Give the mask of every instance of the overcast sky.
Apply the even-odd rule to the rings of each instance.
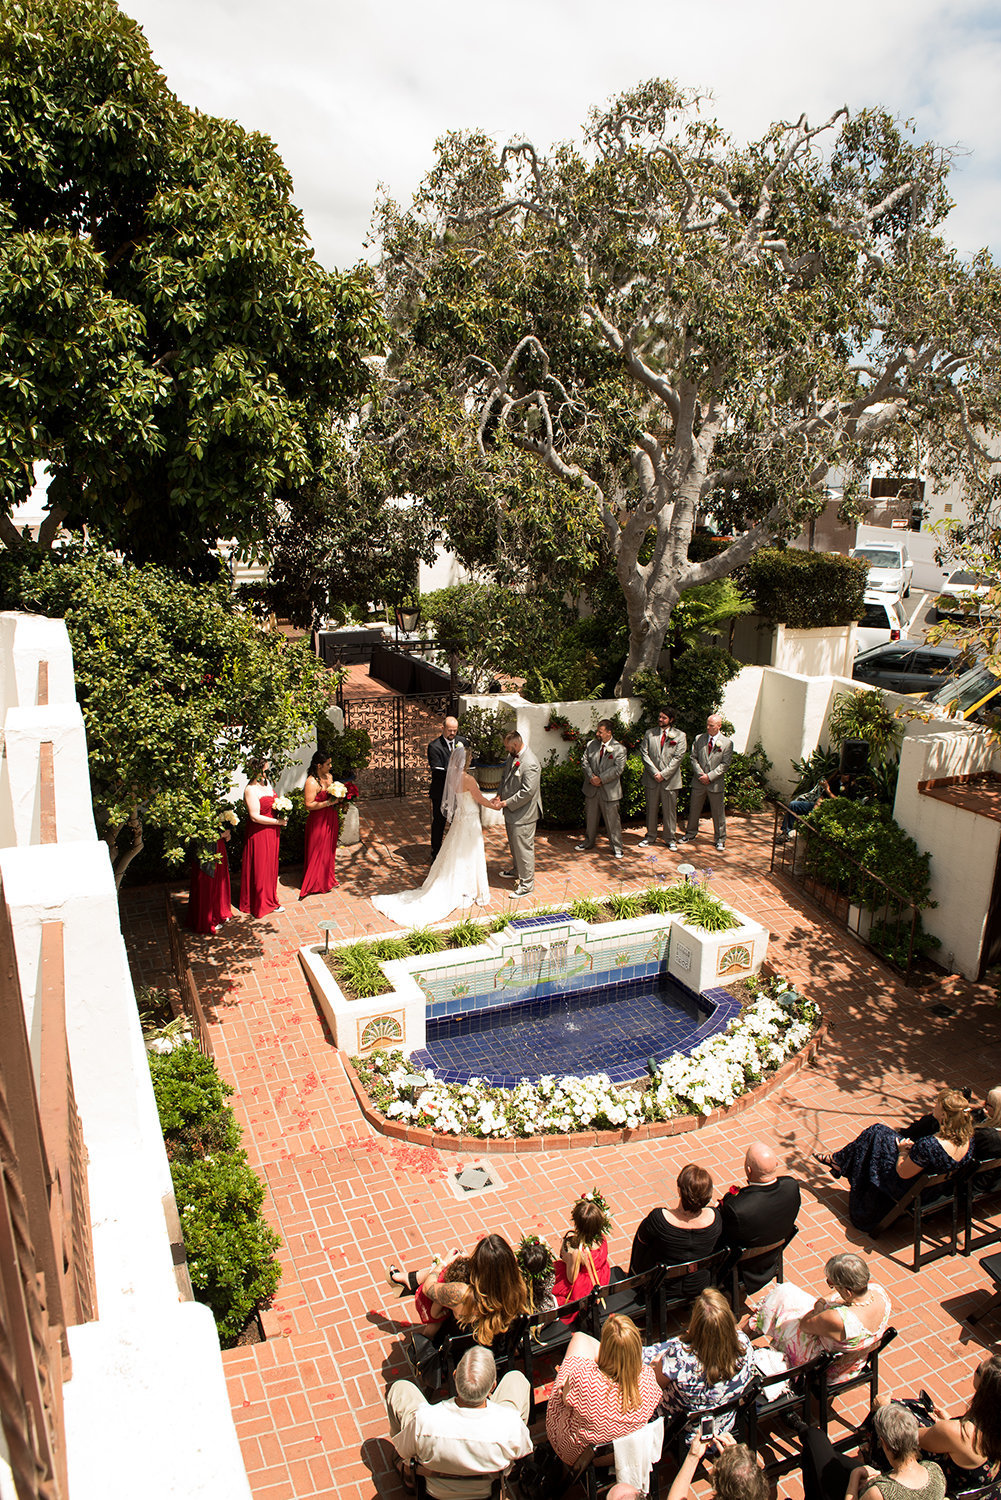
[[[432,163],[435,138],[449,129],[482,128],[502,141],[526,133],[539,147],[576,136],[591,106],[645,79],[659,75],[713,93],[716,117],[742,141],[761,135],[773,119],[807,116],[817,122],[840,106],[880,105],[915,121],[918,134],[957,149],[949,233],[964,254],[988,244],[1001,255],[1001,0],[840,0],[833,4],[762,0],[517,0],[487,6],[467,0],[126,0],[122,7],[140,23],[171,86],[185,103],[271,135],[290,171],[318,256],[326,266],[347,267],[366,253],[364,245],[379,182],[406,201]]]

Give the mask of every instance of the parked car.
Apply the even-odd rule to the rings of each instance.
[[[856,652],[866,651],[873,647],[893,641],[899,641],[903,634],[904,622],[898,602],[883,595],[867,592],[864,596],[865,612],[856,627]]]
[[[968,721],[985,724],[1001,713],[1001,680],[982,665],[977,665],[926,697],[925,703],[940,715],[960,717]]]
[[[927,645],[920,641],[901,639],[865,651],[856,656],[853,667],[853,678],[871,686],[883,688],[903,694],[932,694],[947,681],[954,680],[959,676],[959,665],[964,659],[963,651],[951,645]]]
[[[913,569],[906,543],[893,541],[876,543],[868,542],[852,548],[849,556],[868,562],[869,568],[866,584],[866,590],[897,599],[909,596]]]
[[[956,569],[946,579],[942,593],[927,613],[930,624],[941,618],[955,618],[964,619],[979,613],[991,589],[998,587],[988,579],[963,569]]]

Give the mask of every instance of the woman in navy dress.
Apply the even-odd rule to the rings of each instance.
[[[971,1159],[972,1150],[973,1122],[968,1101],[957,1090],[942,1090],[933,1110],[938,1124],[937,1133],[911,1141],[883,1123],[871,1124],[855,1139],[832,1154],[817,1152],[814,1158],[830,1169],[835,1177],[847,1177],[850,1186],[849,1217],[857,1228],[869,1232],[908,1190],[921,1172],[933,1175],[954,1171]]]

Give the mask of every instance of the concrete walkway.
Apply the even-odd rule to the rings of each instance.
[[[339,855],[340,889],[298,902],[298,869],[285,870],[278,890],[285,912],[259,922],[237,915],[216,939],[189,936],[189,951],[210,1017],[218,1065],[232,1084],[249,1158],[268,1183],[270,1217],[283,1237],[283,1280],[275,1301],[281,1333],[263,1344],[225,1353],[235,1418],[255,1500],[334,1496],[347,1500],[402,1494],[391,1465],[384,1410],[385,1385],[401,1370],[395,1346],[414,1304],[392,1300],[382,1277],[390,1260],[411,1267],[487,1232],[544,1234],[555,1248],[577,1192],[599,1184],[614,1210],[613,1260],[624,1265],[638,1219],[670,1193],[679,1167],[693,1158],[709,1168],[719,1192],[740,1179],[745,1144],[756,1136],[773,1142],[805,1190],[799,1233],[786,1258],[787,1277],[820,1293],[824,1259],[849,1246],[872,1260],[874,1276],[890,1291],[899,1337],[887,1352],[883,1388],[905,1393],[923,1386],[955,1412],[968,1395],[970,1373],[1001,1329],[996,1316],[973,1331],[961,1327],[963,1317],[986,1298],[987,1280],[976,1259],[946,1256],[912,1275],[904,1231],[870,1244],[845,1219],[846,1196],[810,1158],[814,1148],[838,1146],[875,1118],[897,1122],[921,1112],[939,1085],[970,1086],[978,1097],[1001,1079],[1001,1015],[989,990],[946,979],[933,990],[911,991],[785,885],[768,876],[771,815],[732,820],[727,851],[718,854],[706,833],[688,854],[658,849],[656,867],[637,845],[643,830],[626,830],[626,858],[615,863],[605,845],[581,856],[571,848],[580,835],[539,830],[537,903],[619,888],[639,889],[686,858],[713,869],[712,890],[770,926],[770,963],[818,1000],[834,1027],[817,1069],[806,1069],[755,1108],[692,1135],[585,1151],[494,1155],[489,1162],[498,1187],[461,1203],[449,1179],[471,1158],[391,1142],[366,1126],[303,978],[296,949],[317,939],[319,921],[334,921],[345,939],[385,930],[369,896],[421,883],[427,846],[427,802],[362,802],[362,844]],[[123,892],[123,922],[136,981],[166,984],[169,968],[163,919],[163,887]],[[488,868],[498,911],[507,906],[506,845],[500,829],[487,834]],[[795,1476],[779,1492],[802,1493]]]

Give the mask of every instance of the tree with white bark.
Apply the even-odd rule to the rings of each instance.
[[[684,591],[731,574],[758,548],[792,536],[825,505],[825,482],[834,466],[846,475],[848,504],[873,461],[908,471],[916,430],[925,431],[945,466],[955,462],[963,427],[992,426],[997,408],[998,274],[986,252],[964,263],[943,237],[949,156],[877,111],[838,111],[820,124],[777,122],[759,142],[739,147],[703,112],[699,98],[656,80],[593,112],[580,144],[563,144],[544,155],[526,140],[499,149],[483,134],[451,135],[438,143],[438,160],[410,209],[380,204],[381,282],[394,343],[369,431],[392,453],[400,486],[425,499],[464,562],[524,586],[579,580],[589,569],[613,567],[625,599],[631,638],[619,690],[625,693],[637,671],[656,666],[673,610]],[[708,558],[690,543],[703,524],[733,536],[729,547]]]

